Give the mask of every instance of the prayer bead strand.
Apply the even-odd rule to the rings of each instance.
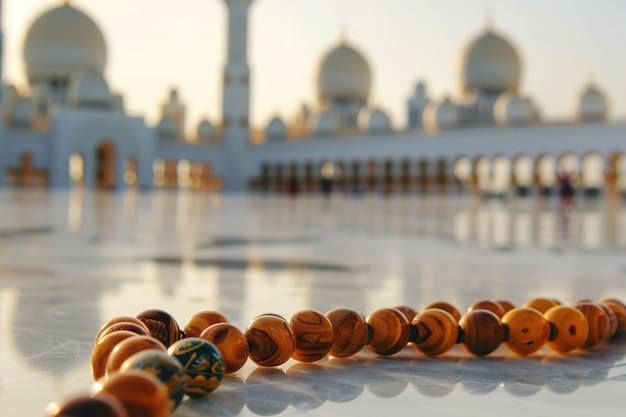
[[[302,362],[316,362],[328,356],[343,358],[354,355],[366,347],[380,356],[394,355],[409,345],[427,356],[443,355],[457,343],[476,356],[487,356],[503,345],[517,355],[533,355],[545,346],[561,354],[580,348],[588,349],[626,334],[626,306],[617,299],[607,299],[596,302],[581,300],[570,307],[548,298],[535,298],[518,308],[506,300],[480,300],[469,307],[463,317],[453,305],[443,302],[431,303],[418,312],[407,305],[376,310],[367,317],[349,309],[336,309],[324,314],[310,310],[299,311],[288,320],[276,314],[266,314],[255,317],[243,332],[230,324],[227,318],[217,312],[205,311],[195,314],[181,330],[173,315],[161,310],[145,310],[135,317],[125,316],[110,319],[99,330],[91,359],[92,374],[95,380],[93,397],[76,397],[62,404],[52,403],[48,408],[48,417],[95,415],[99,409],[107,416],[118,417],[149,415],[167,416],[181,400],[181,391],[194,398],[205,396],[218,387],[224,374],[238,372],[248,359],[262,367],[277,367],[292,359]],[[170,379],[177,375],[175,383]]]

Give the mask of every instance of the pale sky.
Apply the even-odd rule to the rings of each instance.
[[[492,14],[495,28],[513,42],[521,56],[523,66],[522,93],[535,99],[545,119],[562,119],[571,116],[574,97],[591,78],[609,95],[612,118],[624,118],[626,114],[626,30],[626,1],[611,0],[385,0],[255,0],[251,9],[250,52],[249,60],[252,68],[252,124],[262,128],[275,113],[290,119],[303,102],[314,103],[316,66],[324,52],[337,44],[344,26],[350,43],[362,52],[369,61],[374,76],[371,103],[389,112],[395,125],[404,127],[406,101],[418,79],[425,80],[431,97],[459,96],[458,59],[465,45],[484,28],[487,14]],[[127,110],[133,115],[144,115],[151,124],[157,121],[159,108],[171,87],[176,86],[188,108],[187,131],[193,131],[203,116],[218,124],[221,114],[221,82],[225,55],[226,9],[222,0],[71,0],[72,4],[90,15],[102,29],[108,44],[109,58],[106,74],[111,88],[124,94]],[[5,80],[25,86],[22,58],[22,45],[26,30],[34,18],[48,8],[61,4],[62,0],[4,0]]]

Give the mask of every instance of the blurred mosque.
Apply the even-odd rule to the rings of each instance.
[[[612,193],[626,192],[626,124],[608,121],[609,107],[606,95],[592,81],[577,94],[571,121],[555,123],[542,120],[538,107],[521,89],[522,66],[520,56],[513,44],[489,25],[462,49],[459,94],[435,100],[429,96],[425,82],[417,83],[407,102],[407,126],[395,130],[387,113],[369,102],[373,71],[363,54],[345,39],[322,56],[316,79],[317,103],[304,105],[290,118],[273,117],[262,132],[249,127],[250,68],[247,61],[249,8],[252,0],[224,0],[228,10],[228,46],[223,78],[223,116],[221,121],[202,120],[193,136],[186,135],[185,106],[176,90],[171,90],[161,108],[161,119],[157,126],[149,126],[143,118],[126,114],[123,96],[111,90],[103,74],[107,63],[107,45],[102,31],[91,18],[68,2],[41,13],[26,31],[23,52],[29,88],[23,92],[8,84],[2,86],[0,102],[0,182],[8,184],[121,189],[127,187],[177,187],[233,191],[257,190],[314,192],[334,187],[357,192],[445,192],[467,189],[479,194],[527,193],[551,193],[562,173],[571,175],[580,191],[594,195],[606,190]]]

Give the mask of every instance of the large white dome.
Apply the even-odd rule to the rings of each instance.
[[[318,98],[321,104],[325,105],[337,99],[342,100],[357,100],[363,103],[367,102],[369,96],[372,78],[370,68],[366,60],[361,53],[348,45],[342,44],[328,52],[323,58],[319,67],[317,78]]]
[[[605,95],[598,87],[593,84],[589,84],[582,92],[576,101],[576,116],[577,120],[582,122],[595,121],[605,121],[608,116],[608,101]]]
[[[84,13],[69,5],[65,5],[47,11],[37,18],[30,27],[26,36],[23,51],[28,79],[32,84],[38,80],[54,78],[68,80],[74,75],[87,68],[91,68],[101,72],[105,69],[107,57],[107,51],[105,39],[101,31],[93,20]]]
[[[472,92],[483,91],[500,93],[508,90],[514,92],[518,91],[521,75],[521,63],[517,51],[509,41],[500,35],[489,30],[476,38],[466,47],[461,58],[461,82],[463,92]]]

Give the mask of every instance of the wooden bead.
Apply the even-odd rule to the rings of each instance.
[[[55,402],[50,404],[46,409],[47,412],[46,417],[59,417],[63,416],[68,417],[129,417],[128,413],[120,401],[111,395],[102,393],[96,397],[86,396],[77,396],[63,402]]]
[[[291,358],[303,362],[315,362],[327,356],[333,345],[333,330],[332,325],[328,318],[321,313],[311,310],[305,310],[296,313],[290,318],[289,323],[291,328],[295,335],[296,341],[294,352]]]
[[[505,313],[505,311],[501,304],[497,301],[485,300],[480,300],[475,303],[468,308],[467,312],[469,313],[476,310],[486,310],[491,312],[495,314],[500,319]]]
[[[609,308],[615,314],[617,325],[616,332],[614,337],[618,337],[626,332],[626,307],[624,307],[622,303],[608,299],[600,302]]]
[[[235,372],[242,368],[248,359],[249,351],[248,342],[245,335],[236,327],[228,323],[218,323],[210,326],[203,330],[200,337],[211,342],[221,351],[225,366],[225,373],[230,374]]]
[[[544,298],[533,298],[525,303],[523,307],[533,308],[537,310],[543,315],[546,311],[555,306],[560,305],[558,301],[550,299]]]
[[[478,356],[484,356],[496,350],[505,339],[505,328],[496,314],[490,311],[482,309],[477,309],[467,313],[459,322],[459,326],[462,328],[464,336],[462,346],[468,351]]]
[[[103,332],[112,325],[118,323],[122,322],[129,323],[134,323],[138,325],[143,327],[149,335],[150,331],[146,325],[140,320],[135,317],[129,316],[118,316],[109,320],[102,325],[97,334],[95,339],[96,343],[100,338]]]
[[[135,323],[129,322],[120,322],[113,324],[107,328],[101,333],[100,338],[117,331],[129,331],[138,335],[149,336],[150,334],[149,330],[147,329],[145,325],[139,325]]]
[[[166,348],[162,343],[150,336],[134,336],[126,339],[117,344],[110,354],[107,360],[105,374],[108,375],[117,370],[121,367],[124,361],[137,352],[148,350],[158,350],[166,353]]]
[[[207,328],[215,324],[222,323],[229,323],[229,320],[219,312],[211,311],[203,311],[198,313],[197,313],[189,319],[185,325],[183,330],[185,337],[199,337],[202,332]]]
[[[509,311],[517,307],[514,304],[507,300],[497,300],[497,302],[501,305],[504,310],[505,314]]]
[[[120,401],[131,417],[169,417],[172,406],[166,386],[155,376],[145,371],[134,370],[130,370],[125,372],[115,373],[111,375],[105,380],[97,382],[94,386],[95,397],[97,397],[102,393],[110,395]]]
[[[409,322],[410,324],[417,314],[418,314],[417,311],[412,308],[408,306],[396,306],[395,309],[401,311],[405,316]]]
[[[278,315],[266,314],[257,317],[251,321],[245,332],[245,335],[248,342],[250,359],[259,365],[269,367],[281,365],[291,358],[295,348],[295,337],[287,321]]]
[[[113,333],[99,339],[92,352],[90,360],[91,364],[91,371],[95,381],[105,376],[107,361],[113,349],[122,341],[131,337],[138,336],[134,333],[129,331],[119,331],[114,333]]]
[[[551,308],[543,315],[552,325],[556,331],[547,344],[548,347],[558,352],[563,353],[582,347],[586,340],[589,333],[589,328],[587,320],[584,314],[576,308],[560,305]]]
[[[332,325],[333,331],[333,345],[329,352],[333,357],[343,358],[351,356],[359,352],[367,343],[369,336],[369,329],[364,317],[360,314],[354,311],[346,309],[335,309],[325,313]]]
[[[430,356],[434,356],[442,354],[446,352],[456,344],[458,337],[458,326],[457,322],[451,314],[441,309],[428,309],[423,311],[413,319],[412,323],[417,329],[417,340],[412,344],[419,350],[425,354]]]
[[[604,340],[610,340],[614,337],[617,332],[619,323],[618,324],[617,316],[611,308],[604,304],[600,303],[594,303],[599,306],[604,310],[608,317],[609,323],[609,330],[607,336]]]
[[[609,317],[605,310],[598,304],[593,302],[592,302],[585,302],[579,303],[574,306],[583,313],[587,320],[588,326],[588,335],[583,347],[586,348],[590,348],[604,341],[608,340],[609,330],[610,330]]]
[[[454,317],[457,322],[461,319],[461,315],[459,311],[456,307],[449,303],[445,302],[433,302],[424,307],[422,310],[423,311],[427,309],[440,309],[445,311],[449,313]]]
[[[367,348],[380,355],[392,355],[403,349],[408,344],[410,333],[410,326],[408,321],[402,312],[391,308],[384,308],[375,311],[367,317],[366,322],[371,326],[372,336]]]
[[[179,406],[186,392],[189,382],[189,376],[184,371],[180,361],[172,355],[159,350],[146,350],[135,353],[126,360],[119,369],[121,374],[129,370],[141,370],[156,376],[167,388],[169,397],[173,401],[172,410]]]
[[[511,351],[520,355],[528,355],[536,352],[542,348],[549,340],[551,332],[550,324],[537,309],[527,307],[513,309],[505,314],[502,319],[502,323],[508,326],[509,334],[509,338],[505,342],[505,346]]]
[[[180,339],[182,335],[178,324],[173,316],[162,310],[152,309],[141,312],[136,317],[149,328],[151,336],[157,339],[166,347],[168,347],[172,344]]]

